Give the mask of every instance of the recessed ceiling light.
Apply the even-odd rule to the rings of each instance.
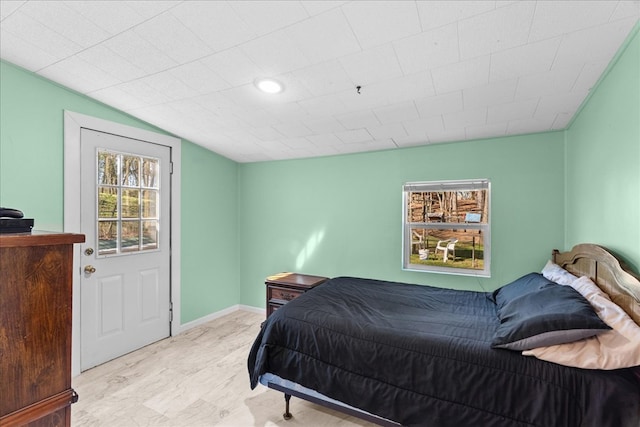
[[[279,93],[283,91],[283,85],[279,82],[273,79],[257,79],[255,82],[256,87],[262,91],[269,94],[275,94]]]

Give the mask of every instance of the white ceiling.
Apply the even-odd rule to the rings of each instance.
[[[640,1],[101,1],[0,1],[0,58],[239,162],[312,157],[564,129],[640,17]],[[286,86],[283,93],[269,96],[256,90],[254,79],[273,76]]]

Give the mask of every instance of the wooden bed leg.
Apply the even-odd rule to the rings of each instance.
[[[291,396],[292,395],[284,393],[285,401],[285,414],[284,412],[283,417],[285,420],[289,420],[292,418],[292,414],[290,412],[290,407],[289,409]]]

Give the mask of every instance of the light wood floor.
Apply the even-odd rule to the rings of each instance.
[[[291,398],[291,408],[294,418],[288,421],[283,420],[284,400],[282,393],[259,386],[254,390],[250,390],[247,366],[247,358],[250,347],[259,330],[263,316],[245,311],[238,311],[175,336],[161,341],[85,372],[73,379],[73,386],[81,398],[72,407],[72,426],[112,426],[116,427],[143,426],[277,426],[288,427],[311,426],[374,426],[369,423],[295,398]]]

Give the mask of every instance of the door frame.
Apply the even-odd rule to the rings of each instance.
[[[80,165],[81,129],[85,128],[149,142],[169,147],[171,151],[171,161],[173,165],[173,172],[171,176],[170,268],[171,272],[170,295],[172,308],[171,335],[175,335],[181,331],[180,294],[181,285],[180,278],[180,249],[181,235],[180,231],[181,215],[181,140],[178,138],[66,110],[64,116],[64,232],[80,233]],[[74,245],[74,249],[73,292],[72,351],[71,361],[73,378],[81,373],[80,357],[81,341],[80,307],[81,259],[82,245]]]

